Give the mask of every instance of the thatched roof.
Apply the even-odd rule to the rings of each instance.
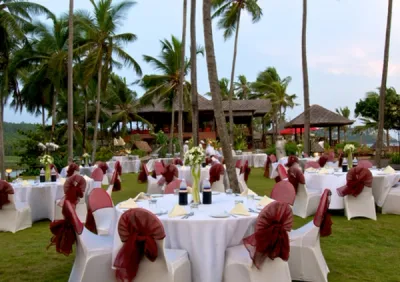
[[[271,105],[269,101],[264,99],[260,99],[256,100],[232,100],[232,111],[236,112],[235,116],[245,116],[250,115],[259,116],[263,116],[270,111]],[[138,109],[138,113],[167,112],[167,111],[164,107],[162,102],[156,102],[152,105],[144,106]],[[207,99],[201,95],[198,95],[199,111],[213,111],[213,105],[212,101]],[[223,100],[222,103],[224,112],[229,112],[229,106],[228,101]],[[174,103],[174,110],[177,111],[178,107],[177,103]]]
[[[145,153],[148,153],[152,152],[152,150],[148,143],[145,141],[135,141],[133,145],[137,147],[137,149],[147,152]]]
[[[355,122],[346,118],[321,106],[317,105],[310,105],[310,127],[327,127],[340,126],[349,125]],[[285,128],[304,128],[304,112],[298,116],[285,125]]]
[[[324,152],[324,148],[323,148],[317,143],[312,143],[311,146],[311,151],[316,153],[320,153]]]

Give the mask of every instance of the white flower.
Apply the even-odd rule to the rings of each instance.
[[[354,152],[355,150],[355,146],[352,144],[346,144],[344,148],[344,152]]]
[[[40,159],[40,163],[46,165],[53,164],[54,160],[52,156],[48,155],[43,155]]]
[[[89,158],[90,156],[88,153],[84,153],[82,157],[85,158]]]

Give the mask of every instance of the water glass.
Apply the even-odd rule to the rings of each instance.
[[[191,212],[195,212],[199,210],[199,204],[197,203],[192,203],[191,202],[190,207]]]
[[[240,203],[244,204],[243,203],[243,200],[235,200],[235,205],[239,204]]]
[[[226,189],[226,194],[228,195],[232,195],[233,191],[233,190],[229,188],[230,189]]]
[[[247,205],[249,206],[253,206],[255,197],[255,195],[248,195],[247,198]]]
[[[179,188],[175,189],[174,190],[174,195],[179,195]]]
[[[149,202],[149,208],[152,212],[156,212],[157,210],[157,199],[150,199]]]

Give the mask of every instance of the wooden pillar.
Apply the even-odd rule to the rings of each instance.
[[[297,133],[297,128],[294,128],[295,132],[295,141],[297,144],[298,140]]]
[[[338,126],[338,143],[340,143],[340,126]]]
[[[332,146],[332,129],[333,128],[329,127],[329,146]]]
[[[249,125],[251,137],[252,150],[256,149],[255,148],[254,138],[253,129],[253,125],[252,127],[253,123],[253,117],[252,117]]]

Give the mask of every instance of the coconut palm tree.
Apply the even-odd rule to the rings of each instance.
[[[303,5],[302,28],[302,41],[301,45],[302,51],[302,62],[303,84],[304,106],[304,152],[310,155],[310,109],[309,86],[308,74],[307,55],[307,36],[306,38],[307,32],[307,0],[303,0]]]
[[[218,27],[224,30],[224,36],[225,40],[229,39],[235,31],[234,51],[233,55],[231,75],[230,79],[229,100],[229,132],[231,140],[233,141],[233,119],[232,102],[234,90],[234,82],[236,61],[238,40],[239,30],[242,10],[247,11],[251,15],[253,23],[258,22],[261,18],[262,14],[262,10],[259,6],[256,0],[211,0],[214,11],[213,18],[220,17],[218,24]]]
[[[340,115],[348,119],[350,118],[350,113],[351,113],[349,108],[347,106],[343,108],[336,108],[335,111]],[[344,141],[346,141],[346,135],[348,128],[348,126],[342,126],[342,128],[344,135]]]
[[[117,34],[118,27],[122,24],[121,19],[136,2],[130,1],[122,1],[117,4],[113,4],[112,0],[99,0],[96,4],[94,0],[90,0],[93,7],[93,13],[92,15],[84,11],[78,11],[76,16],[77,23],[80,27],[83,39],[81,45],[78,49],[87,57],[84,63],[85,72],[88,80],[93,76],[97,76],[97,82],[96,113],[94,126],[92,160],[94,163],[96,154],[98,129],[101,107],[101,94],[105,92],[109,75],[114,65],[121,66],[116,60],[115,56],[122,61],[124,65],[132,67],[136,74],[141,75],[142,73],[140,66],[131,56],[122,49],[122,44],[131,43],[136,40],[136,35],[132,33],[125,33]]]
[[[388,9],[386,30],[385,43],[384,55],[382,77],[380,89],[379,114],[378,133],[377,139],[376,154],[376,165],[381,168],[381,153],[383,145],[383,132],[385,120],[385,97],[387,86],[387,82],[389,59],[390,40],[391,32],[391,27],[393,4],[393,0],[388,0]]]
[[[194,144],[199,144],[199,139],[198,137],[199,133],[198,104],[197,81],[197,53],[196,30],[196,0],[191,0],[190,28],[191,44],[190,48],[191,74],[191,89],[192,111],[192,136]]]
[[[68,28],[69,32],[68,41],[68,81],[67,85],[68,101],[68,126],[67,131],[68,139],[67,137],[68,147],[68,159],[71,160],[73,159],[73,136],[74,131],[73,112],[73,54],[74,32],[74,0],[70,0],[69,11],[69,19]]]
[[[146,105],[158,102],[162,102],[165,108],[171,111],[171,125],[169,145],[169,151],[172,152],[172,141],[174,132],[175,120],[174,103],[176,102],[179,86],[180,74],[182,43],[175,37],[171,35],[171,42],[166,39],[161,41],[161,55],[157,58],[147,55],[143,55],[144,61],[152,65],[156,70],[160,71],[160,74],[145,75],[141,81],[141,85],[146,91],[141,100],[141,104]],[[186,80],[184,84],[183,97],[183,104],[190,105],[190,83]],[[190,61],[185,59],[185,66],[184,77],[190,69]],[[196,54],[203,53],[203,49],[198,49]]]
[[[229,80],[226,78],[221,78],[219,81],[219,86],[221,98],[223,100],[228,100],[229,98]],[[211,92],[207,92],[205,95],[212,98],[212,94]]]
[[[238,78],[238,82],[235,82],[235,95],[238,99],[242,100],[246,100],[250,98],[251,94],[251,83],[247,81],[247,79],[245,75],[239,75]]]
[[[222,147],[224,157],[227,167],[228,176],[231,188],[236,193],[240,192],[234,163],[232,153],[232,143],[230,143],[230,138],[227,131],[225,116],[222,106],[222,102],[219,85],[213,38],[212,30],[211,7],[211,1],[203,0],[203,16],[204,38],[205,44],[208,75],[209,82],[214,108],[214,114]]]

